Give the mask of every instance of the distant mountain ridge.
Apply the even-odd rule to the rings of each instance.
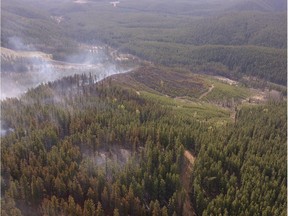
[[[20,1],[16,0],[4,0],[2,4],[2,16],[1,47],[12,48],[9,39],[15,36],[21,38],[25,44],[33,44],[37,50],[53,54],[53,59],[64,60],[66,56],[77,51],[77,43],[91,43],[100,42],[117,49],[137,56],[158,64],[175,65],[201,71],[208,65],[209,70],[215,71],[224,68],[232,73],[256,76],[280,84],[286,84],[287,64],[287,12],[287,2],[282,0],[255,0],[247,1],[233,0],[225,2],[221,0],[205,0],[201,1],[183,0],[176,1],[146,0],[140,1],[126,0],[114,8],[105,1],[95,1],[85,4],[77,4],[69,0],[42,2],[31,0]],[[56,22],[54,17],[62,17],[61,23]]]
[[[197,45],[210,44],[233,45],[255,45],[268,47],[283,48],[287,48],[287,27],[285,29],[287,13],[269,13],[245,11],[245,12],[230,13],[217,16],[210,17],[192,22],[185,34],[181,37],[179,42],[183,42]]]
[[[243,10],[256,11],[287,11],[287,1],[285,0],[248,0],[244,1],[240,1],[228,9],[232,10],[245,11]]]

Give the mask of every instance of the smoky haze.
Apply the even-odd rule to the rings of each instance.
[[[31,45],[25,45],[21,39],[22,38],[14,37],[9,39],[10,45],[14,50],[2,48],[1,57],[3,64],[1,68],[1,100],[12,97],[18,97],[29,89],[36,87],[42,83],[45,83],[57,80],[67,76],[72,76],[75,74],[92,74],[96,82],[107,77],[112,75],[129,71],[132,68],[128,67],[120,66],[122,62],[129,61],[129,58],[123,56],[110,48],[94,45],[95,46],[86,45],[81,46],[81,52],[76,53],[66,57],[67,61],[54,61],[51,55],[41,52],[37,52],[35,48]]]

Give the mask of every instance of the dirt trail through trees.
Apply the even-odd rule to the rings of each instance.
[[[184,153],[185,158],[189,161],[191,165],[193,165],[195,160],[195,157],[187,150],[185,150]]]
[[[185,162],[182,173],[182,180],[183,186],[185,190],[186,195],[184,204],[183,209],[183,216],[195,216],[194,210],[192,206],[192,204],[190,200],[190,194],[189,194],[191,191],[191,172],[195,159],[195,157],[187,150],[184,151]]]
[[[214,88],[215,87],[213,83],[211,87],[209,87],[208,91],[202,94],[199,98],[200,99],[201,99],[210,93]]]

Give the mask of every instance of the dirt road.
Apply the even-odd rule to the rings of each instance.
[[[214,88],[215,87],[213,83],[211,87],[209,87],[209,88],[207,92],[206,92],[201,95],[200,95],[199,99],[201,99],[209,94]]]
[[[192,164],[190,165],[193,165],[195,160],[195,157],[187,150],[185,150],[184,153],[185,158]]]
[[[192,216],[196,215],[192,206],[192,204],[190,200],[190,196],[189,194],[191,191],[191,181],[190,176],[195,159],[195,157],[187,150],[184,151],[185,162],[184,169],[183,167],[182,174],[182,180],[183,186],[185,190],[186,196],[184,203],[183,210],[183,216]]]

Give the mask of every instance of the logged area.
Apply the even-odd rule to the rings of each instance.
[[[287,1],[283,0],[233,0],[229,1],[219,0],[138,0],[113,1],[97,0],[51,0],[47,1],[25,0],[2,0],[1,7],[1,103],[0,131],[1,145],[1,216],[57,216],[61,215],[90,216],[124,216],[133,215],[154,216],[233,215],[287,215],[287,45]]]

